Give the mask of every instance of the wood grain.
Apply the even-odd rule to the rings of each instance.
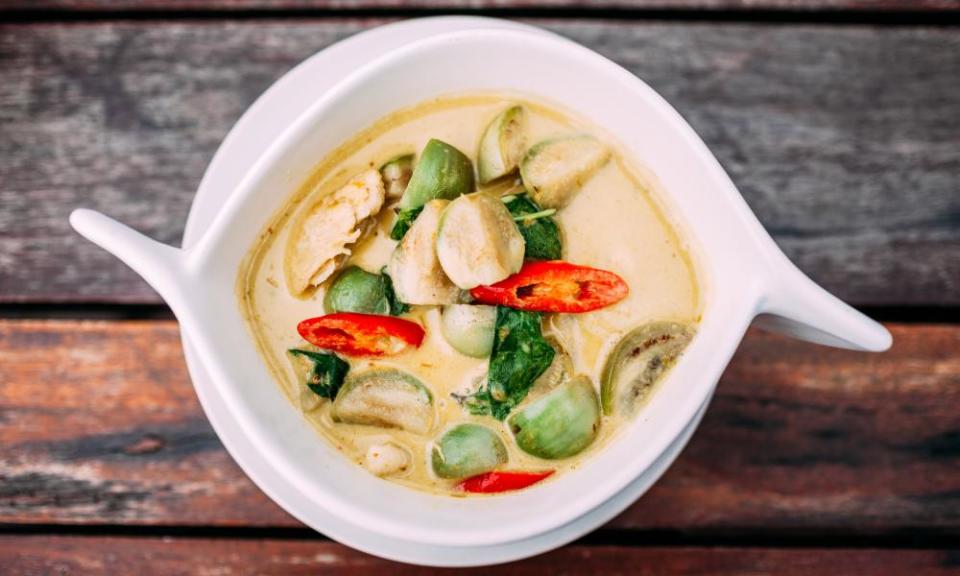
[[[960,37],[950,28],[570,21],[539,22],[610,57],[642,77],[676,105],[711,146],[780,245],[808,273],[838,295],[859,305],[955,305],[960,303],[960,196],[955,192],[960,167]],[[0,302],[158,302],[157,294],[119,262],[78,237],[67,227],[67,213],[78,205],[101,209],[166,242],[177,243],[194,190],[217,144],[246,106],[284,71],[313,52],[381,20],[291,20],[42,24],[0,27],[0,265]]]
[[[361,10],[392,9],[415,10],[472,9],[545,9],[556,8],[590,10],[603,9],[634,10],[778,10],[801,11],[820,10],[843,11],[928,11],[957,10],[960,6],[959,0],[542,0],[295,0],[24,0],[0,0],[0,10],[55,10],[63,12],[84,11],[160,11],[168,10],[189,11],[214,10],[234,11],[245,10],[274,10],[278,11],[311,9],[320,10],[343,9]]]
[[[725,549],[690,547],[665,548],[659,547],[629,548],[601,546],[571,546],[530,559],[494,567],[458,570],[411,566],[379,559],[331,542],[266,540],[262,541],[220,539],[214,540],[166,538],[69,537],[43,536],[15,537],[0,537],[0,562],[8,575],[56,574],[60,575],[83,574],[228,574],[234,576],[249,574],[348,574],[353,575],[390,573],[407,576],[423,574],[628,574],[646,576],[660,574],[724,576],[746,574],[775,574],[784,576],[849,575],[922,574],[926,575],[953,574],[960,560],[954,552],[935,550],[861,550],[729,548]]]
[[[406,576],[444,574],[592,574],[651,576],[659,574],[729,576],[747,574],[774,574],[785,576],[922,574],[931,576],[954,574],[960,559],[955,552],[934,550],[830,549],[792,549],[673,547],[649,547],[569,546],[537,557],[492,568],[460,570],[410,566],[376,558],[331,542],[313,541],[151,538],[26,536],[0,536],[0,563],[8,576],[48,574],[138,574],[143,576],[180,574],[229,575],[233,576],[274,574],[288,576],[313,574],[338,575],[400,574]]]
[[[893,325],[895,348],[885,355],[869,355],[821,348],[752,330],[726,373],[703,424],[675,465],[646,496],[610,524],[612,528],[695,532],[727,536],[733,533],[832,535],[892,535],[906,533],[960,535],[960,356],[960,326]],[[0,326],[0,488],[0,522],[30,524],[42,523],[226,526],[299,526],[255,488],[225,453],[197,405],[182,363],[176,324],[168,322],[1,321]]]

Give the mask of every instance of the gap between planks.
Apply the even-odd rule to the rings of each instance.
[[[634,530],[602,527],[575,540],[571,545],[588,546],[613,546],[630,548],[727,547],[773,548],[784,549],[807,548],[830,549],[864,549],[937,550],[954,548],[957,544],[957,535],[942,531],[916,528],[904,533],[876,534],[850,534],[842,531],[792,532],[774,532],[754,529],[692,530]],[[25,524],[0,522],[0,540],[5,536],[46,536],[168,538],[224,540],[261,540],[334,542],[329,537],[306,526],[234,526],[102,524],[70,524],[48,523]]]

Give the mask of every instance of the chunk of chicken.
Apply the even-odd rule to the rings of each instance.
[[[342,188],[324,197],[302,214],[293,229],[286,248],[286,276],[288,289],[294,295],[300,295],[310,288],[319,285],[332,276],[344,263],[350,255],[354,244],[373,227],[375,217],[383,205],[385,196],[384,186],[378,170],[370,169],[355,176]]]
[[[449,201],[445,200],[432,200],[426,204],[391,256],[388,269],[397,298],[404,303],[420,305],[438,305],[455,303],[459,296],[459,290],[446,276],[439,262],[435,248],[435,244],[440,217]]]
[[[364,459],[364,466],[372,473],[378,476],[386,476],[406,471],[409,465],[410,457],[406,450],[391,442],[386,442],[388,443],[371,445],[366,452]]]

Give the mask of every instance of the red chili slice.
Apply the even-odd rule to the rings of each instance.
[[[522,489],[534,484],[551,475],[555,471],[550,471],[532,473],[528,472],[515,472],[493,471],[471,477],[461,482],[458,486],[463,491],[474,493],[494,493]]]
[[[595,310],[617,303],[628,295],[629,288],[625,281],[615,273],[557,260],[526,263],[518,273],[490,286],[477,286],[470,291],[473,298],[481,303],[501,305],[521,310],[562,313],[581,313]]]
[[[336,313],[304,320],[298,324],[297,329],[302,338],[321,349],[329,350],[352,356],[379,356],[396,354],[411,346],[419,347],[426,333],[421,326],[408,320],[387,316],[356,313]]]

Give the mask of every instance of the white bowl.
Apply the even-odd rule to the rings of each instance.
[[[316,53],[286,73],[250,106],[229,132],[209,164],[192,203],[183,235],[183,247],[191,247],[202,237],[243,177],[234,167],[252,165],[276,138],[296,120],[309,106],[348,74],[383,54],[416,40],[441,33],[469,29],[521,29],[545,35],[553,33],[514,22],[481,17],[442,16],[406,20],[366,30]],[[357,549],[399,561],[436,566],[473,566],[494,564],[528,557],[564,545],[608,522],[622,512],[662,476],[692,436],[709,403],[705,403],[677,439],[644,473],[613,497],[572,522],[532,538],[495,545],[478,547],[434,546],[385,537],[331,515],[271,468],[268,460],[256,452],[234,445],[240,423],[219,402],[216,388],[186,335],[182,334],[185,360],[200,403],[211,424],[236,462],[270,498],[303,523],[322,531],[327,536]]]
[[[431,546],[480,547],[523,541],[559,528],[593,510],[639,478],[672,445],[711,396],[716,382],[752,319],[763,312],[765,325],[812,341],[864,350],[883,350],[890,346],[890,333],[816,286],[786,259],[760,225],[714,157],[683,119],[648,86],[621,68],[583,47],[559,38],[523,30],[470,30],[432,36],[409,44],[371,62],[345,77],[296,120],[253,165],[202,238],[193,247],[181,251],[155,242],[98,213],[79,209],[70,218],[78,232],[110,251],[136,270],[167,300],[202,360],[220,401],[239,424],[224,441],[234,454],[253,451],[271,463],[275,474],[253,478],[268,492],[279,476],[328,513],[331,521],[359,525],[382,537]],[[416,492],[371,476],[321,440],[287,400],[262,364],[240,313],[235,294],[236,275],[242,260],[267,221],[289,195],[310,173],[317,161],[358,131],[392,111],[443,94],[476,90],[502,90],[541,96],[578,112],[620,141],[627,153],[657,176],[698,255],[706,302],[698,336],[641,415],[610,445],[577,470],[523,493],[483,499],[456,499]]]

